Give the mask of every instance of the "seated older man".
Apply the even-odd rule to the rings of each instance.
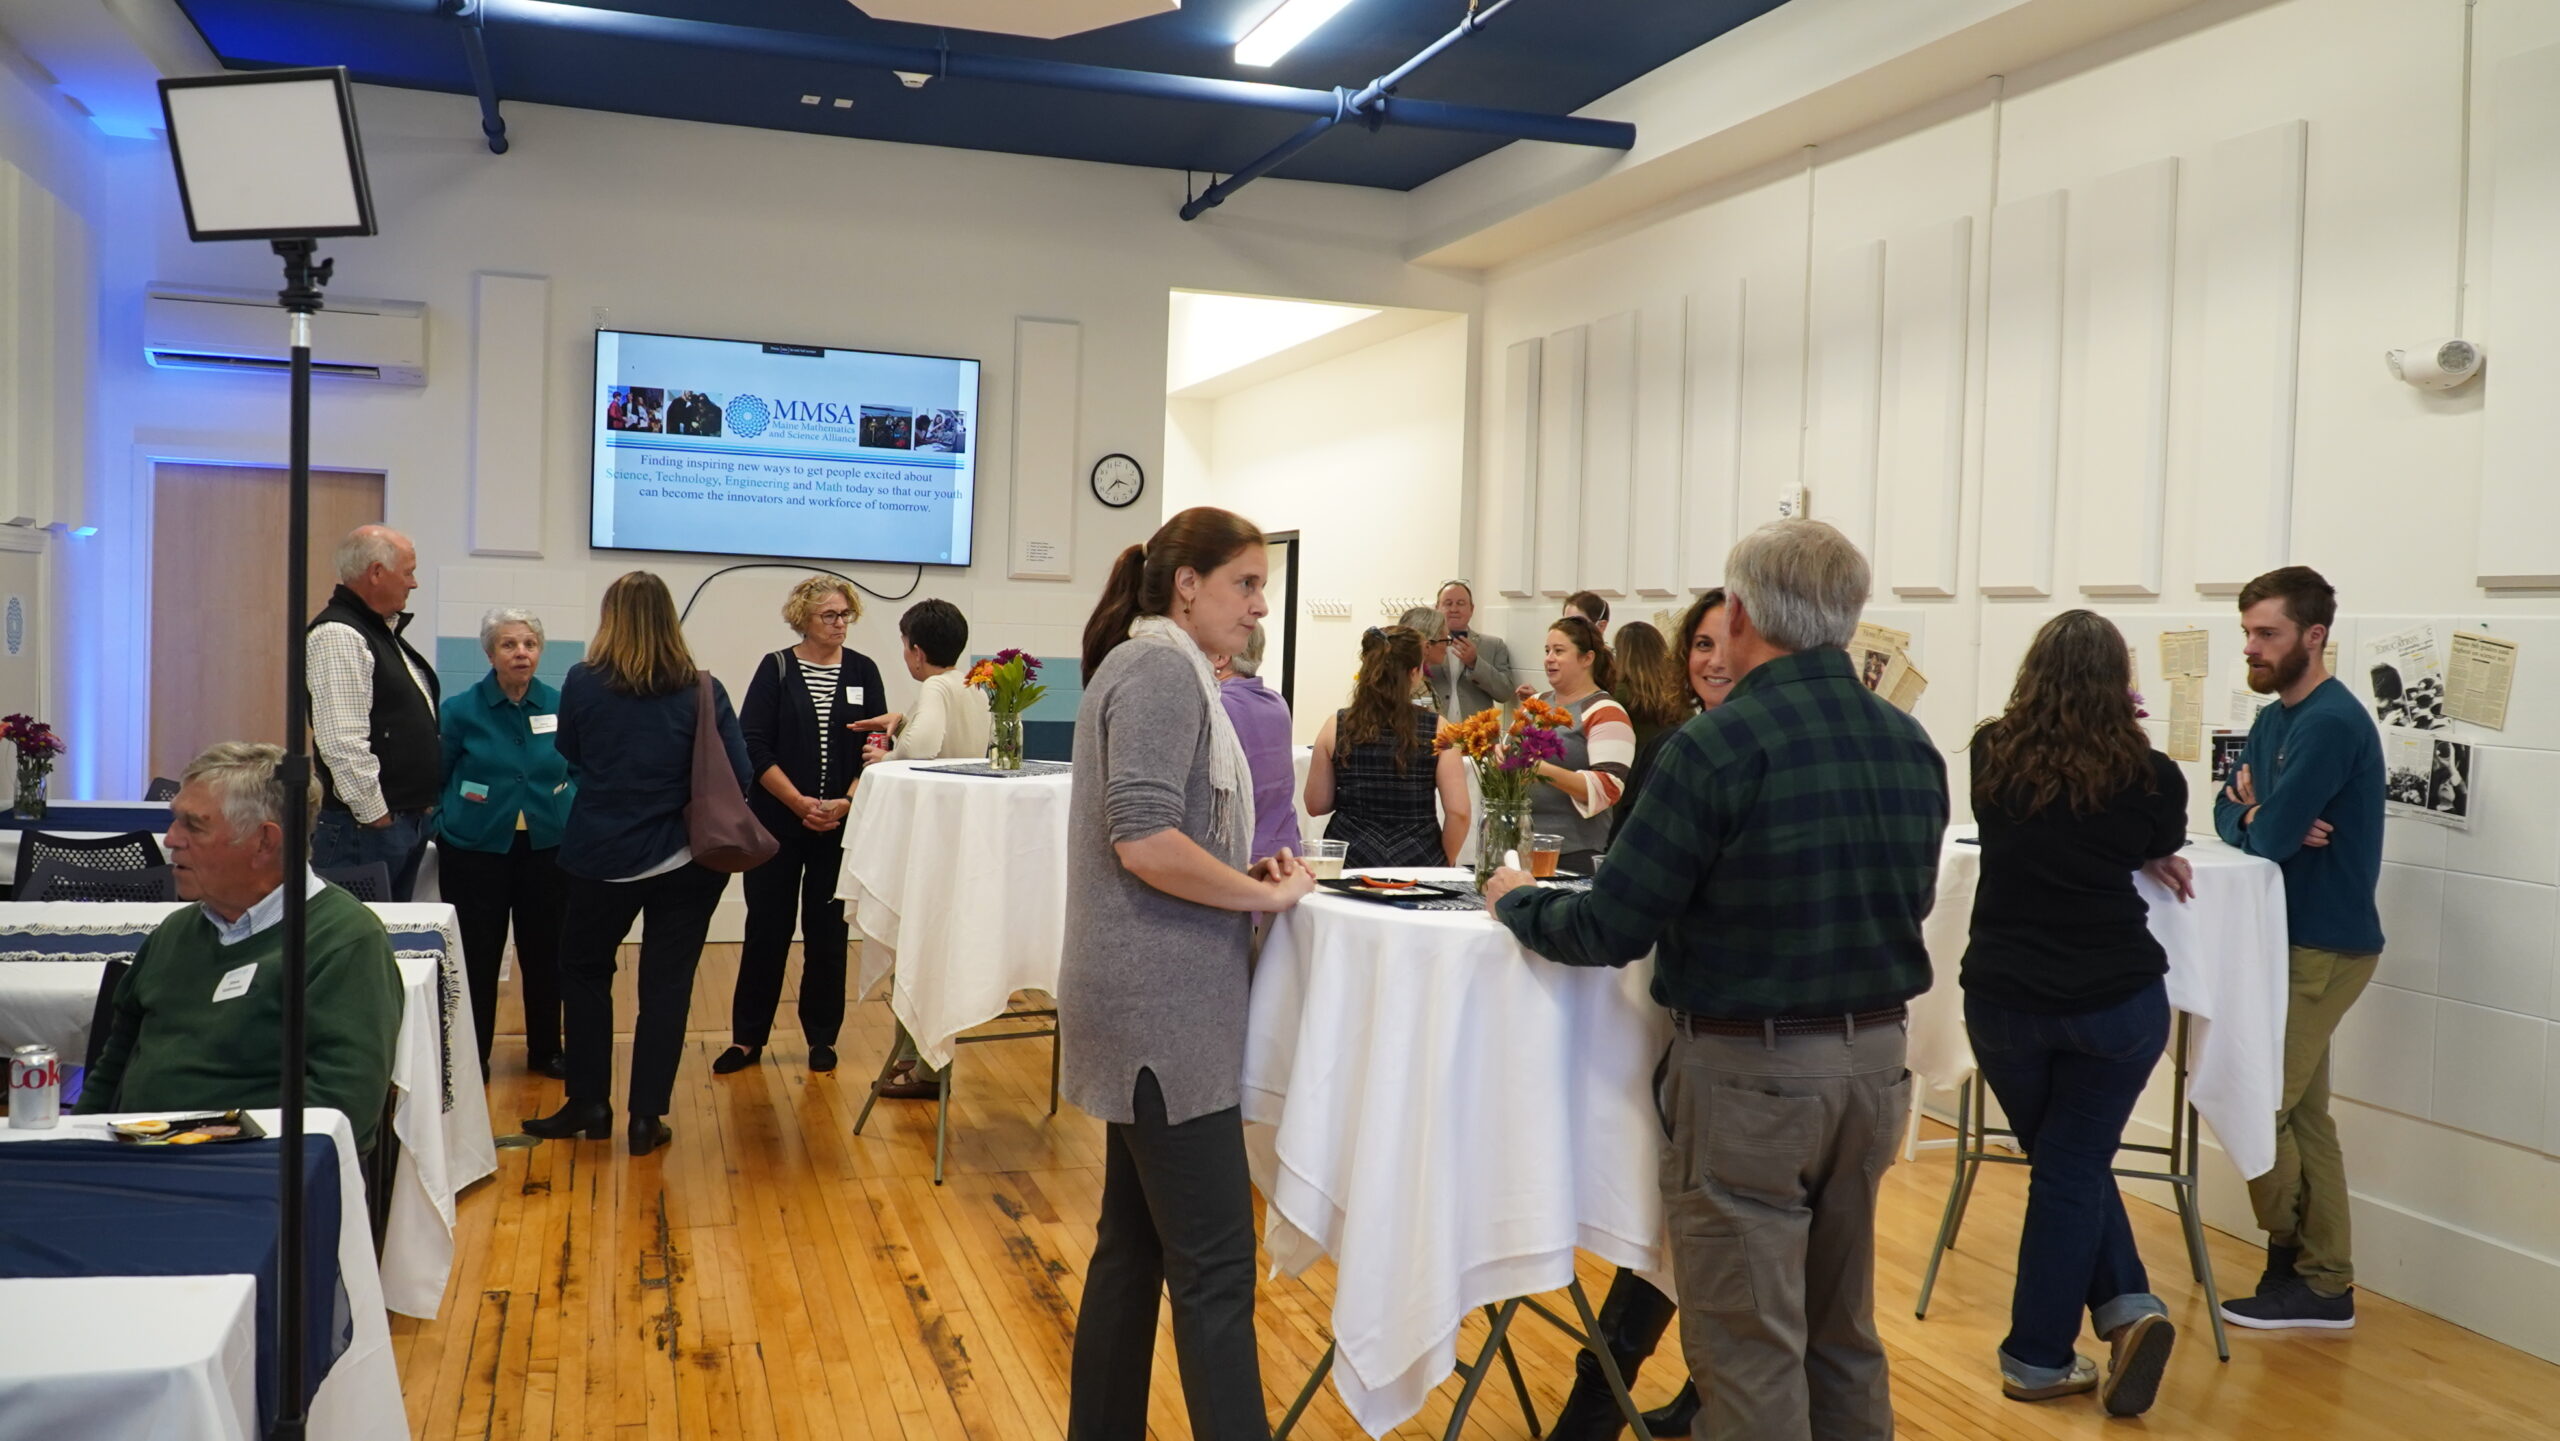
[[[76,1110],[85,1113],[277,1106],[280,1096],[284,810],[280,747],[224,742],[201,753],[185,769],[166,842],[180,897],[199,903],[172,913],[143,944],[116,995],[111,1030]],[[359,1149],[370,1152],[383,1113],[402,1006],[401,987],[386,929],[363,903],[307,871],[306,1103],[341,1110],[354,1127]],[[292,820],[308,829],[313,817],[308,810]]]

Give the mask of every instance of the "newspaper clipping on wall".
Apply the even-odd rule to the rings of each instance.
[[[2169,678],[2168,736],[2165,751],[2170,759],[2181,762],[2195,762],[2205,759],[2204,745],[2203,702],[2205,678],[2199,675],[2174,675]]]
[[[1909,633],[1870,622],[1860,622],[1850,645],[1850,654],[1861,683],[1907,714],[1915,709],[1927,687],[1928,679],[1910,660],[1908,653],[1911,638]]]
[[[2438,732],[2404,727],[2386,727],[2383,732],[2386,814],[2420,820],[2468,830],[2471,801],[2473,747]]]
[[[2442,654],[2432,625],[2422,624],[2365,639],[2362,647],[2367,689],[2377,718],[2386,731],[2396,728],[2424,731],[2444,730],[2448,724],[2444,713],[2445,679]]]
[[[2455,632],[2451,638],[2446,674],[2444,712],[2449,718],[2502,731],[2512,691],[2517,643],[2474,632]]]
[[[2182,676],[2202,677],[2208,674],[2210,666],[2210,632],[2201,629],[2162,632],[2160,638],[2162,677],[2172,679]]]

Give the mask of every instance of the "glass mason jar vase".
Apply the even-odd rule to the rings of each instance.
[[[992,736],[989,754],[991,767],[997,770],[1012,771],[1021,769],[1023,764],[1023,722],[1020,713],[1000,714],[992,716]]]
[[[43,820],[47,813],[46,791],[50,766],[37,758],[21,755],[17,762],[15,799],[13,809],[15,816],[30,820]]]
[[[1506,851],[1519,851],[1525,858],[1532,832],[1531,807],[1527,797],[1501,800],[1489,795],[1484,798],[1484,813],[1479,822],[1474,877],[1479,891],[1503,864]]]

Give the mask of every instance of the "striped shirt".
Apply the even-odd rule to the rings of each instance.
[[[1863,1011],[1900,1003],[1930,987],[1930,969],[1920,925],[1931,909],[1948,805],[1944,759],[1919,723],[1860,686],[1845,651],[1823,648],[1769,660],[1738,681],[1725,705],[1690,720],[1667,744],[1588,894],[1524,886],[1504,897],[1497,915],[1528,947],[1563,964],[1622,965],[1655,950],[1654,997],[1669,1008],[1704,1017],[1741,1020]]]
[[[820,666],[801,659],[799,666],[817,715],[823,718],[829,714],[829,708],[842,672],[842,664]],[[832,737],[828,734],[830,727],[822,724],[818,727],[819,794],[824,795],[831,776],[830,762]]]

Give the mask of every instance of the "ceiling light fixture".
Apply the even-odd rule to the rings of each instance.
[[[1350,0],[1285,0],[1261,20],[1236,47],[1233,60],[1241,66],[1270,67],[1344,8]]]
[[[933,77],[930,73],[900,70],[892,72],[907,89],[920,89]]]
[[[837,98],[832,102],[835,109],[851,109],[855,102],[849,98]]]
[[[815,106],[821,104],[821,97],[813,94],[805,94],[800,97],[800,103],[809,106]]]

